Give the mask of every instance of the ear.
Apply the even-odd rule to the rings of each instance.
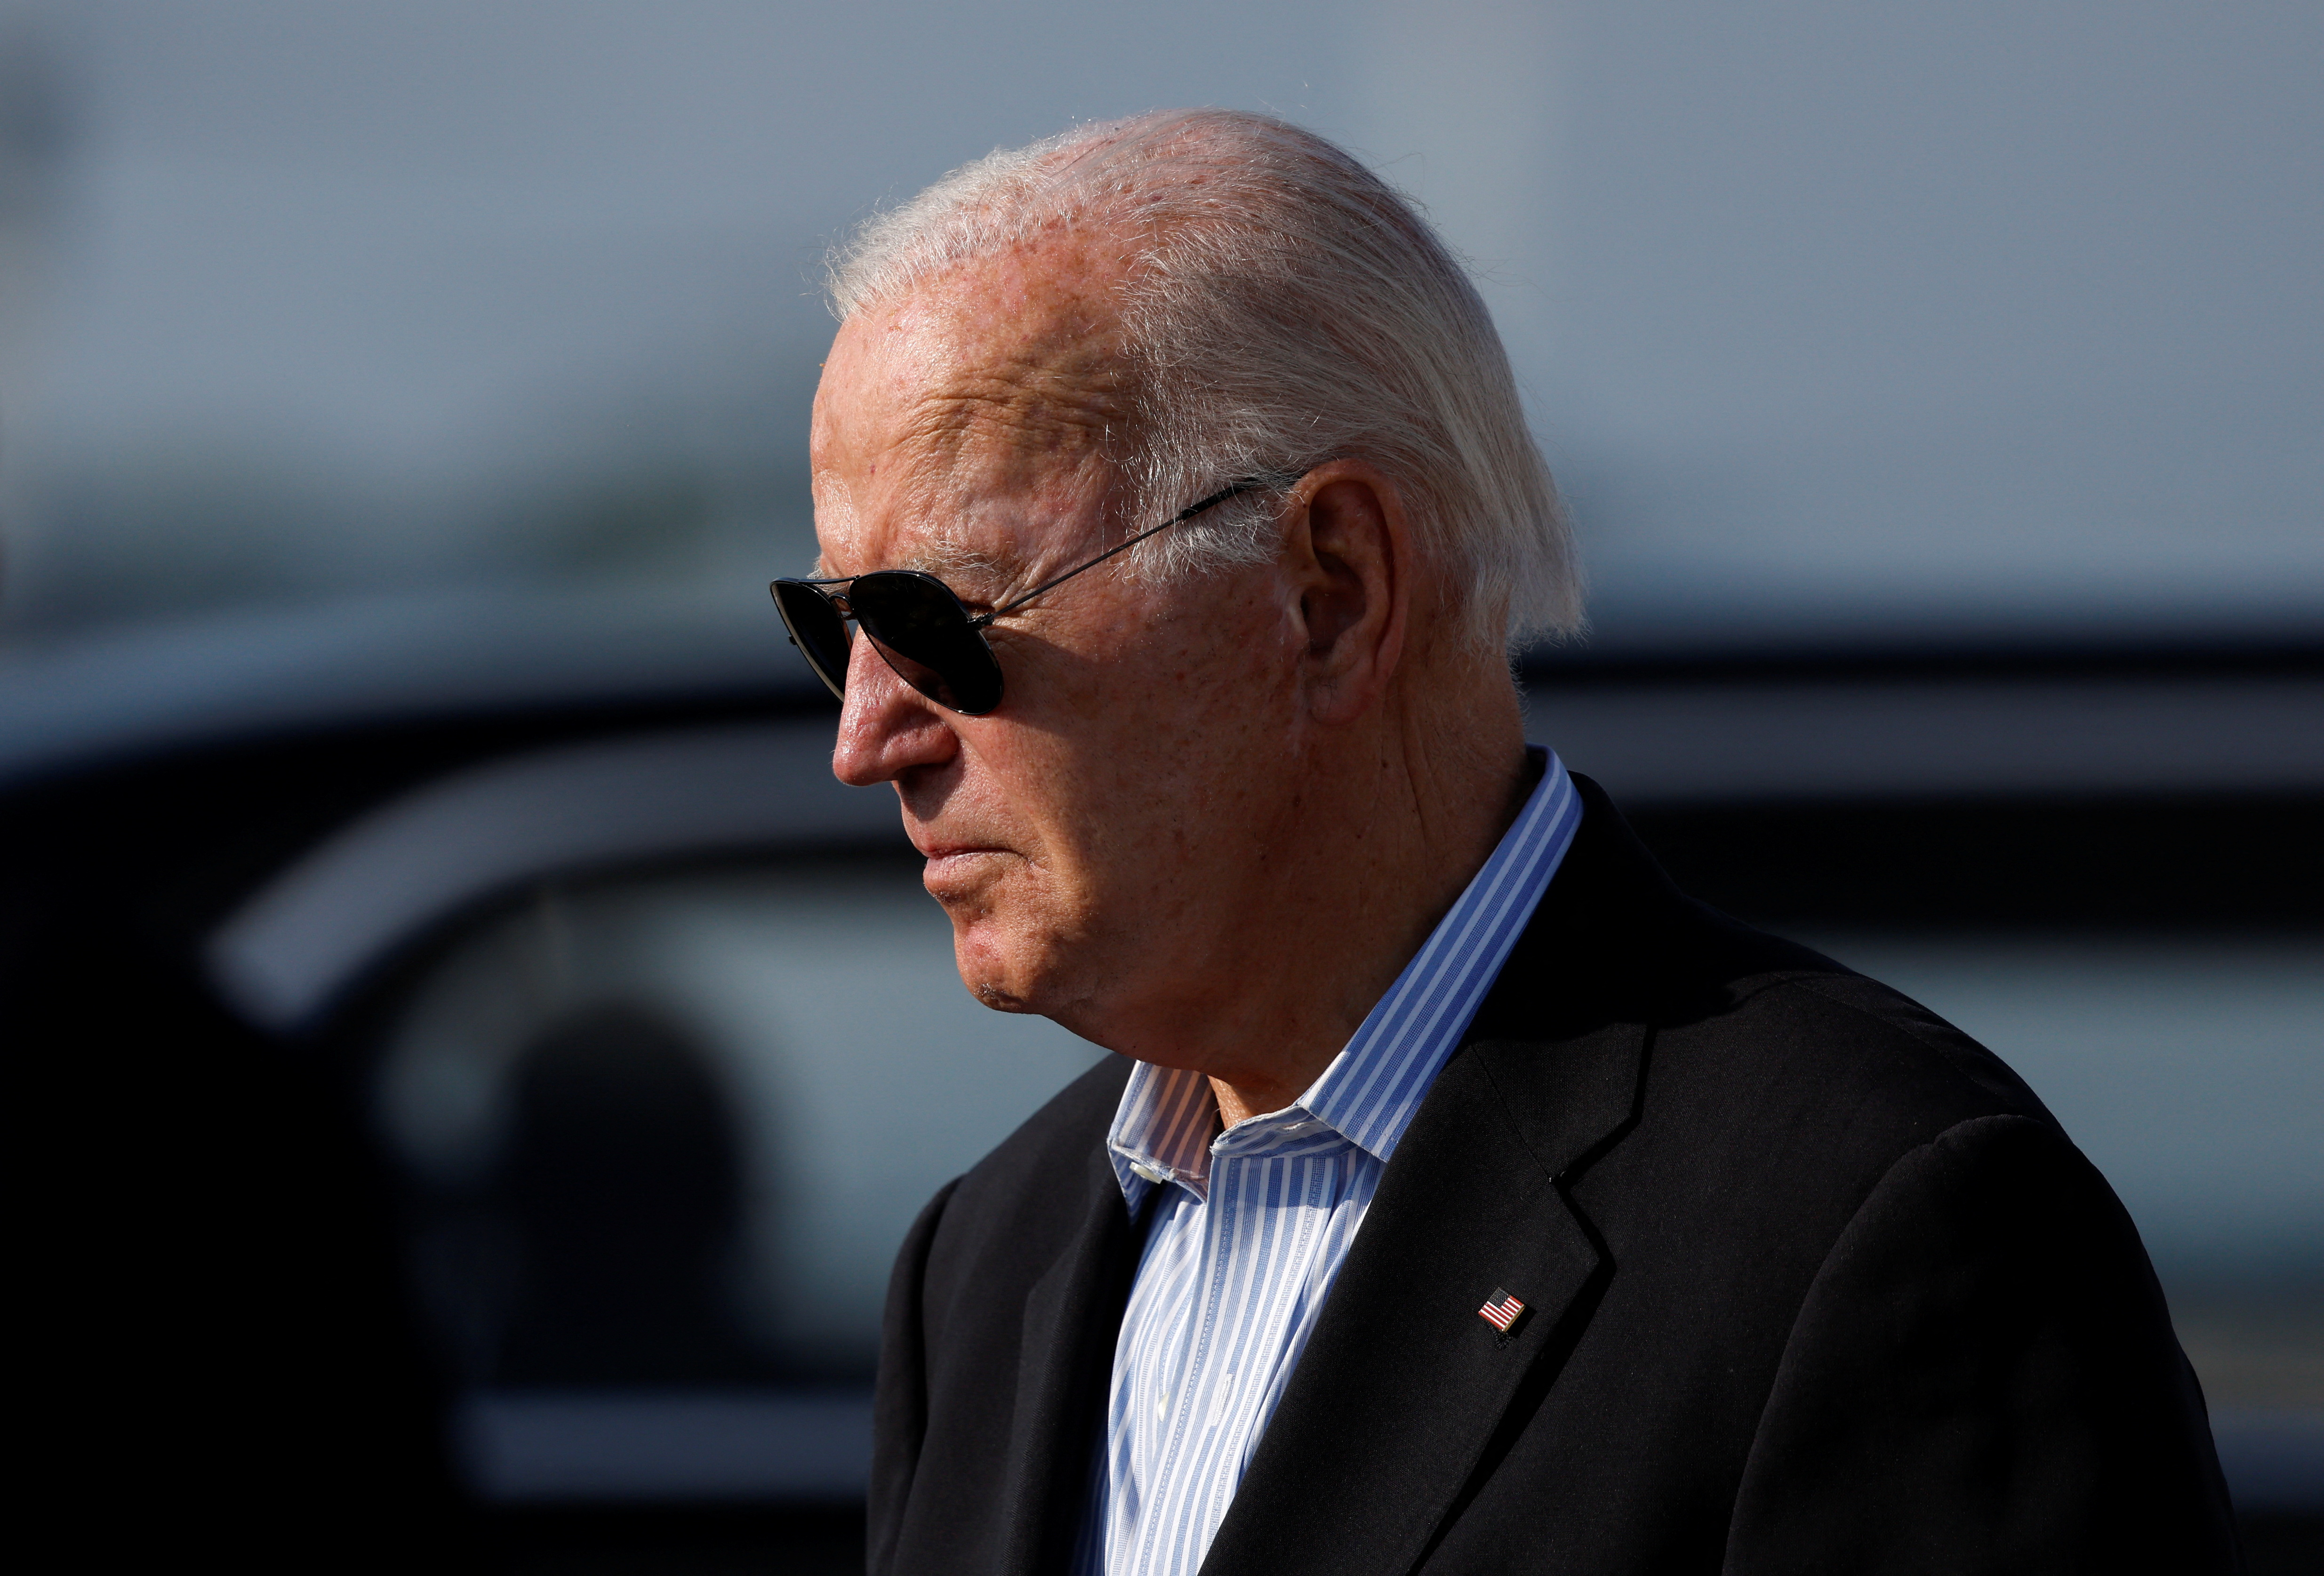
[[[1286,521],[1286,568],[1296,600],[1296,619],[1305,644],[1301,672],[1309,714],[1323,723],[1350,723],[1379,705],[1401,659],[1415,576],[1408,521],[1397,488],[1381,471],[1360,461],[1341,460],[1315,468],[1296,484]]]

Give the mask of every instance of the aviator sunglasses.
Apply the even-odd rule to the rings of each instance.
[[[834,696],[844,700],[853,622],[898,675],[927,698],[965,715],[984,715],[999,706],[1003,692],[1003,673],[983,631],[996,620],[1158,532],[1267,484],[1257,479],[1231,484],[991,611],[972,615],[951,588],[933,575],[915,570],[880,570],[858,576],[816,579],[787,578],[772,581],[770,590],[792,642]],[[845,585],[844,594],[822,588]]]

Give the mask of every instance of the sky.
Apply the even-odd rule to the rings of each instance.
[[[1478,272],[1581,532],[1600,628],[2225,625],[2324,614],[2324,10],[2307,0],[2205,8],[2135,0],[2033,5],[1587,0],[1568,4],[854,5],[0,0],[0,638],[230,604],[576,574],[756,579],[805,561],[804,415],[831,321],[817,295],[821,255],[853,224],[967,159],[1089,119],[1197,102],[1266,109],[1344,142],[1414,197]]]

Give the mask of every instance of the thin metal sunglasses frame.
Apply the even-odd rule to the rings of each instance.
[[[1265,487],[1268,483],[1257,479],[1240,482],[1200,500],[1171,518],[1130,538],[1082,564],[1057,576],[1003,604],[981,614],[968,616],[967,628],[981,631],[1000,617],[1022,607],[1047,592],[1167,529],[1192,519],[1232,498]],[[817,586],[847,584],[870,574],[894,571],[866,571],[863,575],[820,578],[797,578],[776,582]],[[832,599],[844,604],[844,597]]]
[[[979,614],[970,614],[961,606],[962,632],[974,631],[990,659],[991,649],[982,633],[997,619],[1020,608],[1067,581],[1176,525],[1183,523],[1231,499],[1274,484],[1267,478],[1251,478],[1237,482],[1191,504],[1170,518],[1135,535],[995,608]],[[770,583],[769,590],[781,608],[781,587],[788,585],[813,587],[844,623],[862,622],[848,597],[819,589],[824,586],[846,585],[879,574],[908,574],[935,582],[960,606],[959,598],[942,580],[920,571],[875,570],[854,576],[816,578],[786,578]],[[792,631],[792,641],[835,696],[844,698],[844,682],[835,684]],[[886,655],[885,642],[876,637],[873,643]]]

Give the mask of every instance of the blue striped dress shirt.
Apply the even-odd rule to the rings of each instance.
[[[1214,1093],[1204,1075],[1140,1063],[1131,1074],[1109,1136],[1110,1154],[1132,1214],[1160,1189],[1117,1344],[1105,1442],[1075,1561],[1082,1576],[1194,1576],[1298,1359],[1402,1134],[1484,998],[1564,855],[1582,816],[1579,797],[1557,757],[1540,751],[1541,780],[1495,851],[1342,1050],[1295,1104],[1222,1131]]]

